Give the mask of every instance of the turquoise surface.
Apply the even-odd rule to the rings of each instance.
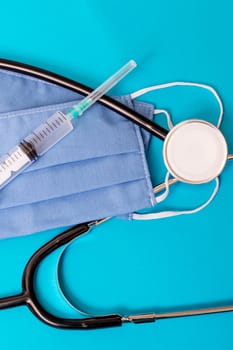
[[[138,63],[138,68],[113,90],[112,94],[124,94],[145,86],[176,80],[194,81],[211,84],[218,90],[224,102],[225,112],[222,128],[229,145],[229,150],[233,151],[233,101],[232,97],[233,27],[232,21],[233,3],[229,0],[216,1],[202,0],[190,1],[180,0],[108,1],[104,0],[60,1],[14,1],[1,3],[0,40],[0,56],[42,67],[59,73],[95,87],[129,59],[134,58]],[[95,313],[106,313],[117,312],[128,313],[154,311],[159,312],[233,303],[232,210],[232,200],[233,191],[232,178],[233,164],[228,164],[221,178],[221,186],[218,196],[210,206],[199,214],[149,222],[128,222],[118,219],[114,219],[93,230],[91,234],[75,242],[64,261],[64,275],[73,292],[88,311]],[[163,320],[149,324],[133,325],[127,324],[122,327],[90,331],[67,331],[51,328],[37,320],[25,306],[12,309],[0,311],[1,349],[106,349],[232,349],[233,313],[179,319]],[[218,107],[214,99],[208,92],[192,88],[178,88],[167,91],[150,93],[141,99],[152,102],[159,108],[167,108],[172,114],[176,122],[193,117],[206,119],[215,122],[218,114]],[[20,292],[22,271],[27,260],[40,245],[55,235],[58,230],[0,242],[0,296]],[[57,289],[55,270],[58,252],[43,262],[36,282],[41,299],[50,310],[59,315],[73,317],[77,314],[62,301]],[[160,208],[191,208],[208,198],[213,184],[193,188],[186,185],[180,185],[172,189],[170,197]],[[159,183],[164,177],[165,171],[161,154],[162,143],[153,138],[148,157],[154,184]]]

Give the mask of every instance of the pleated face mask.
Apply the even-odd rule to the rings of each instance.
[[[156,128],[156,135],[165,139],[163,154],[166,167],[168,171],[165,180],[165,185],[159,186],[153,191],[145,153],[150,139],[150,134],[119,114],[99,103],[94,104],[81,118],[74,121],[74,130],[6,186],[1,189],[0,204],[0,238],[18,236],[55,228],[68,226],[114,216],[118,216],[129,219],[142,220],[159,219],[184,214],[192,214],[202,209],[210,203],[217,193],[219,185],[218,176],[222,171],[227,159],[233,159],[232,155],[227,156],[227,148],[224,138],[218,130],[223,116],[223,108],[221,100],[215,90],[211,86],[194,83],[176,82],[145,88],[129,95],[115,98],[131,109],[146,117],[142,124],[148,130],[154,130],[155,124],[148,122],[156,114],[164,113],[167,117],[169,131]],[[83,99],[83,95],[73,92],[70,83],[66,84],[68,80],[54,75],[52,81],[57,81],[57,85],[35,77],[0,68],[0,135],[1,143],[0,156],[4,155],[41,124],[58,111],[66,113],[74,105]],[[152,91],[176,86],[192,86],[204,88],[212,92],[219,104],[220,112],[217,127],[201,120],[192,120],[173,127],[169,113],[162,109],[155,109],[152,104],[134,101],[140,95]],[[217,183],[209,199],[203,205],[191,210],[167,211],[145,214],[137,212],[141,209],[149,208],[164,200],[169,195],[169,184],[178,181],[190,183],[200,183],[210,181],[212,179]],[[201,133],[209,139],[208,154],[212,155],[207,160],[214,159],[214,175],[209,176],[209,165],[204,172],[204,179],[200,180],[199,167],[192,163],[187,172],[187,164],[189,164],[189,154],[185,151],[191,147],[196,150],[196,139],[200,137]],[[153,194],[164,187],[166,191],[158,196]],[[215,155],[219,154],[219,163],[216,169]],[[32,73],[29,66],[25,66],[29,72],[36,76],[34,68]],[[46,72],[37,70],[46,79]],[[213,144],[218,152],[213,156]],[[70,89],[59,86],[59,77],[62,84]],[[182,147],[186,139],[188,147]],[[206,141],[202,142],[206,152]],[[174,179],[169,179],[169,175],[173,175]],[[191,131],[191,138],[186,132]],[[200,163],[200,158],[195,159]],[[219,145],[223,148],[222,152]]]
[[[78,124],[74,130],[9,184],[1,190],[0,207],[1,238],[28,234],[54,228],[67,226],[111,216],[118,216],[154,205],[153,191],[145,155],[145,150],[149,141],[149,134],[121,116],[100,104],[97,103],[87,111],[83,117],[74,122]],[[1,145],[0,154],[4,155],[35,128],[46,120],[56,111],[66,111],[83,97],[75,92],[33,77],[5,70],[0,70],[0,133]],[[152,120],[154,106],[146,103],[132,101],[130,96],[122,96],[117,100],[135,110]]]

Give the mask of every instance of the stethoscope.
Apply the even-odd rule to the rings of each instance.
[[[233,155],[228,155],[227,145],[225,139],[219,130],[211,124],[207,122],[198,120],[193,120],[179,124],[169,132],[155,123],[148,120],[138,113],[130,109],[119,102],[107,96],[103,96],[99,102],[137,124],[162,140],[165,140],[163,152],[165,162],[169,171],[174,177],[168,181],[172,184],[179,181],[190,183],[204,183],[209,181],[217,176],[222,172],[227,160],[233,159]],[[203,309],[161,313],[151,313],[131,315],[126,316],[117,314],[76,319],[60,318],[49,313],[41,304],[38,299],[34,286],[34,281],[35,273],[41,261],[57,249],[67,244],[76,238],[88,232],[91,228],[104,222],[110,218],[104,218],[104,219],[76,225],[55,237],[36,251],[30,259],[25,267],[22,279],[22,293],[8,297],[0,298],[0,309],[23,305],[27,305],[33,314],[48,325],[65,329],[88,329],[118,326],[128,322],[137,323],[153,322],[160,319],[181,317],[219,313],[233,311],[233,305],[221,307],[216,307]],[[36,77],[72,90],[85,96],[93,90],[74,81],[44,70],[23,64],[7,60],[0,60],[0,68],[14,71]],[[190,153],[193,149],[193,145],[199,137],[199,143],[204,143],[204,152],[201,148],[201,153],[205,153],[203,158],[200,159],[200,151],[190,155]],[[203,159],[207,161],[208,166],[205,167],[204,172],[195,170],[203,164]],[[163,184],[155,187],[154,192],[159,192],[166,186]],[[189,160],[190,156],[195,162],[195,167]],[[191,165],[189,167],[184,167],[185,162]],[[184,139],[184,144],[179,141]]]

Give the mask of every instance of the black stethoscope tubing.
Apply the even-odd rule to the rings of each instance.
[[[24,270],[22,281],[22,293],[8,297],[0,298],[0,309],[4,309],[22,305],[27,305],[33,314],[39,319],[50,326],[66,329],[83,329],[98,328],[116,326],[120,326],[122,323],[122,316],[118,315],[111,315],[87,318],[83,319],[66,319],[57,317],[47,312],[38,300],[34,287],[34,277],[38,266],[43,259],[58,248],[68,243],[79,236],[89,231],[92,226],[96,224],[102,220],[94,222],[79,224],[58,235],[40,248],[35,252],[28,262]]]
[[[35,77],[41,79],[45,80],[48,82],[56,84],[65,88],[68,88],[73,91],[86,96],[94,90],[82,84],[54,73],[50,72],[46,70],[21,63],[4,59],[0,59],[0,69],[8,69],[20,73]],[[121,103],[108,96],[104,95],[104,96],[100,98],[99,102],[105,106],[116,112],[120,114],[124,117],[130,120],[160,139],[164,140],[168,132],[167,130],[133,110]]]
[[[76,238],[88,232],[90,228],[107,220],[103,219],[91,222],[79,224],[56,236],[36,251],[28,262],[24,270],[22,281],[22,293],[8,297],[0,298],[0,309],[4,309],[16,306],[27,305],[34,315],[42,321],[51,326],[66,329],[90,329],[116,326],[120,326],[125,322],[141,323],[152,322],[159,319],[181,317],[209,314],[233,311],[233,305],[203,309],[163,313],[157,314],[153,313],[125,316],[116,314],[86,318],[74,319],[59,318],[49,313],[40,303],[36,295],[34,284],[34,279],[37,268],[41,261],[52,252]],[[0,59],[0,69],[6,69],[36,77],[69,89],[83,95],[90,93],[92,89],[74,81],[44,70],[10,60]],[[164,141],[168,131],[117,101],[107,96],[103,96],[99,102],[130,120],[159,138]]]

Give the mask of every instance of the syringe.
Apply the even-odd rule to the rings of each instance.
[[[18,175],[41,156],[73,130],[72,120],[82,115],[86,109],[87,109],[104,95],[108,91],[130,72],[130,71],[136,67],[135,61],[131,60],[119,70],[96,89],[94,90],[86,97],[82,101],[75,105],[65,114],[59,111],[52,115],[46,122],[42,124],[26,137],[16,146],[10,151],[2,157],[0,159],[0,190]]]

